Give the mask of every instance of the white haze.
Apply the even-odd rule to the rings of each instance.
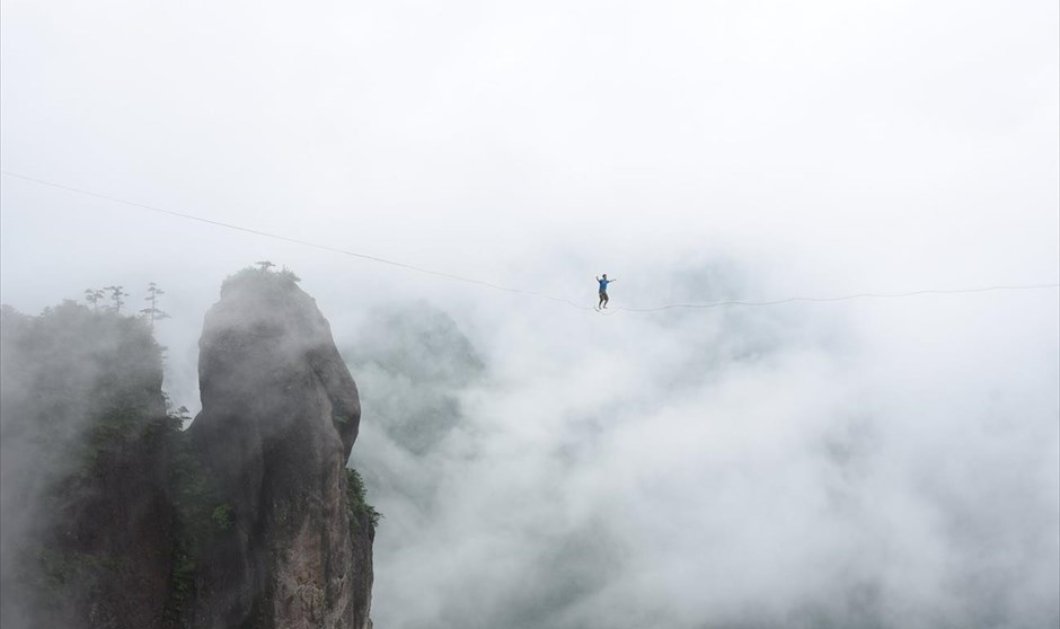
[[[5,170],[235,224],[592,304],[597,273],[614,276],[613,304],[631,306],[1059,281],[1060,15],[1054,2],[847,2],[229,3],[41,2],[0,0],[1,160]],[[292,267],[323,310],[361,388],[366,416],[352,463],[368,471],[370,497],[385,516],[377,537],[374,616],[379,627],[1043,627],[1060,621],[1060,334],[1057,290],[602,316],[546,300],[453,282],[136,209],[3,176],[0,182],[0,298],[30,314],[91,287],[123,283],[138,303],[149,280],[167,289],[158,335],[167,348],[167,389],[176,403],[198,409],[195,340],[224,275],[265,258]]]

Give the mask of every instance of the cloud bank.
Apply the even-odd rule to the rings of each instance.
[[[458,626],[876,627],[1047,626],[1060,618],[1057,569],[1060,564],[1056,342],[995,329],[993,318],[1026,306],[1046,307],[1053,296],[866,306],[863,311],[894,309],[933,313],[916,328],[872,328],[822,307],[678,313],[660,317],[570,315],[559,334],[536,313],[517,311],[488,333],[465,332],[429,306],[395,306],[350,343],[350,361],[365,401],[366,429],[354,450],[353,465],[363,468],[385,519],[377,541],[376,619],[397,627]],[[485,372],[468,355],[468,345],[484,356]],[[463,364],[466,381],[445,372]]]
[[[627,306],[1048,282],[1060,277],[1060,38],[1056,3],[922,2],[665,2],[641,6],[597,1],[505,3],[184,2],[180,6],[0,0],[0,157],[4,169],[234,224],[592,304],[597,273],[613,276],[612,305]],[[374,613],[381,627],[1037,627],[1057,624],[1060,553],[1057,293],[1048,291],[601,316],[552,302],[455,283],[5,178],[0,187],[0,300],[30,314],[89,288],[122,283],[138,300],[150,280],[167,291],[157,335],[167,350],[166,388],[174,402],[197,412],[196,339],[223,277],[263,258],[295,269],[330,321],[362,390],[366,419],[353,456],[385,518],[379,533]]]

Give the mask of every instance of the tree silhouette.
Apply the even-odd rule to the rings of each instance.
[[[93,312],[98,310],[98,303],[104,298],[104,290],[98,289],[86,289],[84,292],[86,301],[92,305]]]
[[[165,294],[165,290],[159,289],[155,282],[150,282],[147,291],[148,295],[144,299],[150,303],[149,307],[139,310],[149,321],[150,327],[153,331],[155,321],[161,319],[170,318],[170,314],[166,313],[158,308],[158,299],[160,295]]]
[[[111,298],[114,304],[114,309],[115,313],[120,313],[121,306],[125,304],[124,297],[128,297],[130,295],[124,292],[123,287],[119,285],[113,285],[111,286],[104,287],[104,290],[111,292]]]
[[[262,260],[264,261],[259,261],[255,263],[259,267],[262,272],[267,272],[272,267],[277,266],[269,260]]]

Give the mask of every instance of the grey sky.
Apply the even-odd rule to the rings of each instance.
[[[184,3],[178,8],[126,2],[43,4],[4,0],[3,167],[135,200],[470,274],[500,276],[512,261],[536,265],[542,247],[558,243],[588,255],[592,267],[633,269],[651,253],[722,248],[753,252],[763,263],[799,271],[800,287],[817,282],[889,284],[988,283],[1056,271],[1057,8],[1051,3],[698,3],[535,3],[533,7],[488,3],[314,3],[309,5]],[[212,249],[271,249],[273,245],[148,216],[4,180],[5,228],[35,237],[4,239],[5,262],[33,255],[58,262],[71,247],[56,226],[84,241],[72,253],[98,257],[101,252],[171,258],[201,239]],[[24,281],[10,274],[6,292]]]
[[[1060,250],[1060,11],[1055,2],[616,2],[158,3],[0,0],[0,159],[8,170],[135,201],[592,304],[597,273],[612,274],[615,306],[1058,281]],[[400,380],[364,365],[366,428],[353,456],[445,500],[428,509],[383,488],[377,616],[398,627],[430,626],[431,617],[471,627],[549,619],[557,626],[592,626],[605,608],[619,614],[608,626],[665,616],[669,626],[811,619],[869,605],[818,600],[851,581],[889,611],[883,626],[944,626],[943,620],[989,626],[990,613],[967,609],[974,598],[1014,628],[1057,617],[1060,507],[1057,292],[1046,291],[602,318],[555,303],[432,278],[319,251],[140,211],[6,177],[0,179],[0,298],[30,314],[94,285],[124,284],[137,304],[149,280],[167,289],[159,336],[168,349],[167,386],[175,401],[196,409],[195,341],[223,276],[264,257],[297,270],[356,365],[358,348],[381,308],[442,310],[483,357],[485,373],[451,391],[462,409],[457,428],[421,461],[402,451],[368,413],[385,393],[408,395]],[[518,581],[550,565],[590,571],[573,602]],[[470,610],[454,600],[463,589],[489,582],[491,602]],[[418,412],[442,398],[427,396],[407,408]],[[541,561],[562,547],[572,561]]]

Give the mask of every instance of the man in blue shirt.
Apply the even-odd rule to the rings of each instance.
[[[595,277],[599,284],[599,303],[596,309],[606,308],[609,300],[607,293],[607,288],[608,284],[618,280],[609,280],[605,273],[602,277]]]

